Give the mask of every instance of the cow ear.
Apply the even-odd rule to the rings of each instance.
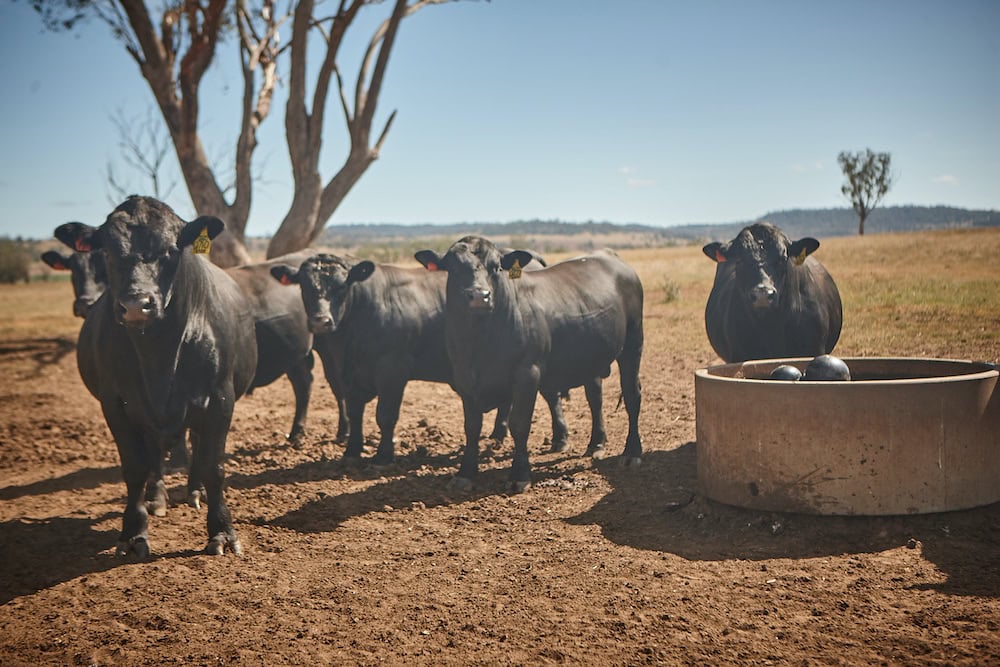
[[[272,276],[283,285],[290,285],[299,283],[300,279],[299,271],[291,267],[284,265],[278,265],[271,267],[270,272]]]
[[[520,267],[526,266],[533,258],[530,252],[522,250],[514,250],[504,255],[501,259],[501,268],[504,270],[510,270],[516,261]]]
[[[719,242],[713,242],[703,246],[703,253],[712,260],[719,263],[725,262],[728,258],[726,255],[726,249],[725,245]]]
[[[414,256],[416,260],[422,264],[427,270],[431,271],[446,270],[443,264],[443,260],[433,250],[421,250],[416,252]]]
[[[351,267],[348,273],[347,284],[364,281],[371,276],[375,269],[375,265],[372,261],[364,260]]]
[[[70,270],[69,263],[69,258],[65,257],[58,252],[50,250],[42,253],[41,260],[47,265],[53,269],[63,271]]]
[[[788,255],[797,265],[801,265],[805,261],[806,257],[816,251],[820,244],[817,239],[810,237],[805,237],[790,244],[788,250]]]
[[[224,229],[225,225],[219,218],[212,216],[201,216],[196,219],[187,223],[182,229],[177,239],[177,245],[180,250],[192,244],[200,235],[204,229],[209,239],[215,239]]]
[[[57,227],[54,232],[54,237],[73,250],[80,252],[89,252],[94,249],[98,249],[101,247],[98,229],[80,222],[68,222]]]

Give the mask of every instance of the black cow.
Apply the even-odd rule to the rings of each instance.
[[[147,479],[161,460],[165,449],[189,431],[192,447],[192,475],[205,484],[207,505],[208,553],[221,554],[227,548],[239,554],[241,550],[224,497],[223,453],[235,402],[251,386],[258,360],[251,304],[230,275],[191,251],[207,252],[206,244],[223,230],[223,221],[205,216],[186,223],[165,204],[152,198],[133,196],[117,207],[98,229],[72,223],[57,230],[57,237],[81,251],[102,250],[107,264],[109,285],[85,318],[78,342],[78,365],[84,384],[98,399],[119,451],[128,496],[117,551],[122,556],[133,553],[142,559],[149,554],[147,510],[142,498]]]
[[[759,222],[744,228],[735,239],[726,243],[712,242],[703,247],[704,254],[718,263],[714,282],[705,310],[706,328],[710,343],[718,355],[727,362],[789,357],[811,357],[832,352],[839,337],[842,324],[842,306],[838,289],[823,265],[811,255],[819,246],[819,240],[809,237],[792,242],[778,227],[766,222]]]
[[[463,400],[466,446],[455,482],[459,487],[469,487],[477,474],[482,412],[510,403],[510,430],[515,446],[510,478],[512,491],[522,491],[530,485],[530,466],[527,444],[537,392],[547,400],[573,387],[584,386],[589,400],[595,395],[600,404],[600,378],[609,376],[611,363],[617,360],[629,425],[624,454],[626,464],[639,464],[642,455],[638,421],[641,404],[639,372],[643,340],[642,316],[643,288],[635,272],[612,252],[603,252],[562,262],[541,270],[519,273],[514,265],[525,265],[531,256],[521,250],[502,254],[489,240],[471,235],[454,243],[443,257],[430,250],[419,251],[415,256],[427,269],[447,271],[446,343],[454,374],[453,384]]]
[[[51,249],[41,255],[42,261],[54,270],[69,271],[74,292],[73,312],[76,317],[84,318],[88,310],[97,300],[107,287],[107,273],[102,253],[74,252],[67,256]]]
[[[304,431],[312,381],[313,359],[310,350],[312,338],[298,291],[282,288],[271,278],[270,268],[282,264],[297,267],[315,252],[305,250],[257,263],[226,269],[251,301],[253,308],[258,349],[258,366],[251,389],[268,385],[283,375],[288,375],[295,398],[295,415],[287,439],[295,441]],[[70,271],[74,292],[74,314],[81,318],[107,287],[107,277],[102,253],[76,252],[67,257],[49,250],[40,258],[53,269]],[[326,354],[320,349],[326,375],[340,409],[337,438],[346,438],[347,424],[339,378],[333,371]],[[181,443],[172,453],[171,461],[181,461],[186,451]],[[83,223],[68,223],[60,229],[87,229]]]
[[[377,397],[376,420],[380,429],[380,444],[373,460],[376,465],[388,465],[394,460],[393,436],[405,387],[410,379],[446,383],[451,381],[451,369],[444,343],[444,278],[419,269],[410,269],[351,260],[328,254],[320,254],[303,263],[298,270],[283,266],[273,267],[272,276],[285,284],[298,283],[316,345],[336,367],[335,373],[342,378],[349,429],[345,460],[360,459],[363,443],[363,415],[366,404]],[[502,440],[506,432],[506,415],[502,410],[498,414],[494,436]]]

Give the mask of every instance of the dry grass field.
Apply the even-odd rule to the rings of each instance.
[[[718,362],[704,332],[703,311],[715,269],[697,246],[620,251],[646,286],[642,467],[626,470],[615,457],[595,462],[582,456],[590,426],[581,391],[567,404],[571,450],[561,454],[547,452],[548,417],[539,409],[530,442],[535,483],[524,495],[504,493],[511,443],[485,448],[478,487],[470,495],[453,494],[447,483],[457,468],[462,429],[460,402],[448,387],[417,382],[408,387],[397,433],[399,462],[393,469],[344,469],[338,462],[344,447],[331,440],[336,410],[322,378],[315,383],[306,439],[294,446],[282,438],[292,416],[291,388],[284,378],[240,401],[228,442],[228,497],[245,556],[204,557],[204,513],[182,504],[184,474],[168,477],[172,503],[166,518],[151,518],[149,562],[118,561],[113,552],[124,503],[117,454],[96,402],[85,390],[76,371],[75,337],[81,323],[70,316],[70,284],[56,281],[0,288],[0,665],[343,664],[499,665],[571,664],[812,665],[1000,665],[1000,505],[923,516],[831,517],[758,512],[721,505],[700,495],[696,475],[694,370]],[[829,238],[816,253],[837,280],[845,303],[844,330],[836,352],[843,356],[919,356],[1000,361],[1000,228]],[[627,427],[614,372],[604,386],[611,453],[620,453]],[[374,443],[374,409],[368,407],[366,432]]]

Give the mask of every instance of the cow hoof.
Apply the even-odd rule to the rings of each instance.
[[[151,501],[147,502],[147,511],[156,517],[165,517],[167,513],[166,505],[161,499],[156,501]]]
[[[470,492],[473,488],[474,485],[472,480],[468,478],[460,476],[454,476],[449,484],[449,488],[454,491],[465,493]]]
[[[203,495],[203,492],[199,490],[190,492],[188,499],[188,505],[196,509],[201,509],[201,499]]]
[[[142,536],[136,536],[125,542],[118,542],[116,549],[116,556],[123,558],[133,555],[137,560],[146,560],[150,554],[150,549],[149,544],[146,538]]]
[[[568,447],[568,442],[565,440],[557,440],[552,442],[550,450],[553,453],[560,453],[565,451]]]
[[[633,456],[622,456],[622,465],[625,467],[639,467],[641,464],[641,457]]]
[[[394,457],[382,457],[376,456],[371,459],[371,463],[373,467],[379,470],[389,469],[395,465],[395,461]]]
[[[513,494],[519,494],[524,492],[528,490],[531,486],[530,480],[525,480],[521,481],[511,481],[509,485],[510,492]]]
[[[364,464],[360,454],[349,454],[345,453],[341,460],[343,466],[349,468],[359,468]]]
[[[588,449],[587,454],[592,458],[596,460],[602,460],[608,457],[607,450],[603,447],[596,448]]]
[[[305,433],[304,429],[293,429],[292,433],[286,434],[286,439],[288,443],[294,446],[298,446],[301,445],[304,439]]]
[[[205,548],[206,555],[222,555],[228,550],[237,555],[242,555],[242,547],[240,541],[233,535],[221,533],[210,539]]]

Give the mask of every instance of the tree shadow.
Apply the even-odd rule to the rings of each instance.
[[[642,549],[671,553],[689,560],[751,560],[812,558],[853,553],[874,553],[901,547],[920,548],[923,556],[948,576],[947,581],[926,587],[954,594],[1000,597],[1000,504],[962,511],[910,516],[827,516],[759,511],[725,505],[705,498],[698,489],[695,442],[686,443],[674,450],[647,452],[639,469],[622,467],[614,458],[596,465],[614,489],[587,511],[568,520],[572,524],[600,526],[605,537],[615,543]]]
[[[122,482],[120,466],[110,466],[105,468],[84,468],[71,472],[59,477],[44,479],[28,484],[7,486],[0,489],[0,500],[11,500],[27,496],[48,494],[62,491],[94,488],[109,483]]]
[[[75,339],[64,336],[60,337],[6,341],[0,344],[0,357],[19,355],[26,355],[35,362],[36,366],[33,373],[28,377],[39,376],[43,366],[59,364],[67,356],[76,352],[77,343]]]
[[[123,563],[111,553],[103,553],[117,538],[118,530],[96,530],[94,525],[117,515],[110,512],[102,517],[92,518],[55,517],[47,519],[20,518],[0,523],[0,595],[0,606],[20,596],[31,594],[84,575],[109,570]]]

